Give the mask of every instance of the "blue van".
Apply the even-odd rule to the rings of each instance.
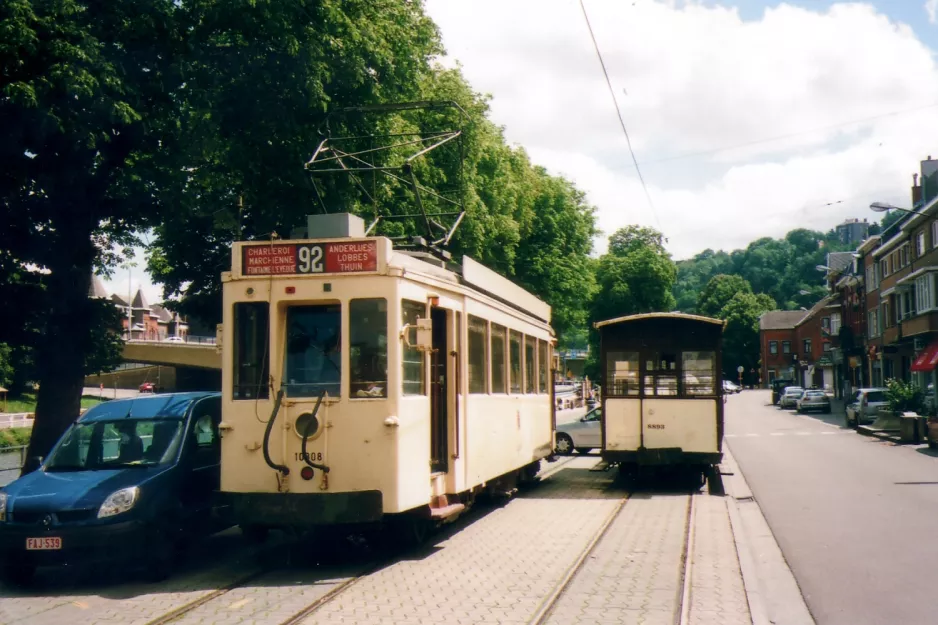
[[[176,551],[194,537],[216,532],[231,525],[214,505],[220,479],[220,445],[218,429],[221,413],[220,393],[199,392],[152,395],[109,401],[91,408],[65,432],[38,469],[16,480],[0,491],[0,561],[5,582],[17,584],[28,583],[38,566],[121,561],[145,566],[151,579],[164,579],[170,572]]]

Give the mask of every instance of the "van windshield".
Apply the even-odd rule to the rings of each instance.
[[[45,465],[45,470],[53,472],[62,471],[100,470],[127,467],[142,467],[169,464],[175,459],[182,439],[183,421],[179,419],[163,419],[125,419],[117,421],[95,421],[87,423],[76,423],[68,430],[54,449]]]

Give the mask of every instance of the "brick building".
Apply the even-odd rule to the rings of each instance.
[[[793,379],[797,360],[797,353],[795,347],[795,327],[804,315],[806,311],[773,311],[763,314],[760,320],[761,379],[767,384],[772,382],[775,378]]]

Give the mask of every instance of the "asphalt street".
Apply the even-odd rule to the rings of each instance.
[[[728,399],[726,414],[726,439],[799,585],[806,603],[818,625],[931,624],[937,622],[934,588],[938,561],[938,543],[932,533],[938,523],[938,454],[923,446],[907,447],[864,436],[842,426],[843,414],[802,416],[770,406],[769,391],[746,391]]]

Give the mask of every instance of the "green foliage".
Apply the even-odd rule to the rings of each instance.
[[[890,411],[895,414],[900,415],[904,412],[918,412],[922,410],[924,401],[924,395],[922,390],[917,386],[911,383],[907,383],[899,379],[890,379],[886,381],[886,389],[885,394]]]
[[[678,262],[678,276],[674,289],[677,310],[700,313],[697,307],[700,295],[711,279],[721,274],[738,276],[749,282],[753,293],[764,293],[772,297],[781,309],[796,310],[802,306],[808,308],[824,295],[823,276],[815,266],[826,264],[828,252],[845,251],[848,247],[841,243],[834,231],[824,233],[803,229],[791,230],[783,239],[762,238],[752,242],[746,248],[730,252],[706,250],[690,259]]]
[[[662,247],[663,236],[653,229],[634,226],[628,226],[611,235],[609,251],[597,261],[595,271],[598,289],[590,307],[590,359],[585,370],[591,378],[598,379],[599,373],[598,361],[599,347],[598,333],[592,330],[592,322],[633,314],[672,310],[674,306],[673,285],[677,275],[677,269],[669,254]]]
[[[0,343],[0,386],[8,389],[13,379],[14,370],[12,360],[12,348],[4,343]]]
[[[720,274],[711,278],[699,295],[696,310],[697,314],[712,317],[718,317],[723,309],[736,294],[752,293],[752,288],[748,281],[737,275]]]
[[[726,320],[723,342],[723,375],[733,380],[737,375],[736,370],[739,365],[743,366],[746,372],[759,367],[759,318],[763,313],[776,309],[775,302],[767,295],[741,291],[734,294],[716,317]]]
[[[31,438],[32,428],[7,428],[0,430],[0,449],[7,449],[13,447],[27,446]]]

